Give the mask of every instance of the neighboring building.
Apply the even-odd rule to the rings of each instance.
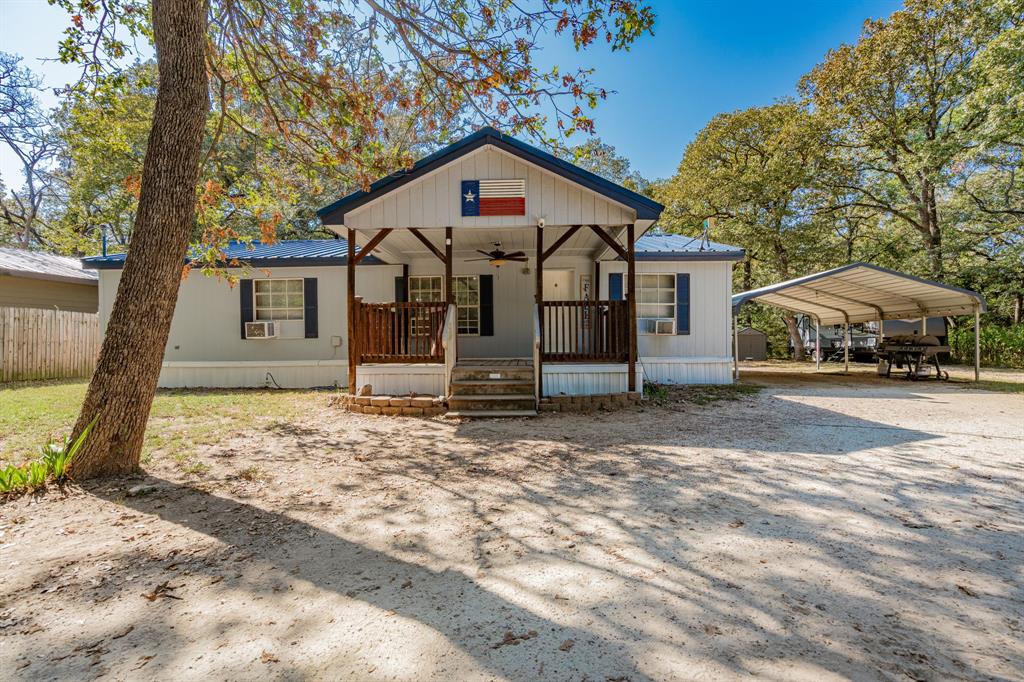
[[[737,331],[737,342],[738,350],[737,355],[740,360],[767,360],[767,355],[768,338],[765,333],[757,329],[750,327],[746,327]]]
[[[98,278],[95,272],[84,268],[78,259],[22,249],[0,248],[0,307],[21,307],[55,309],[79,312],[96,313],[98,309]]]
[[[274,245],[232,246],[224,256],[250,265],[237,288],[194,271],[182,284],[160,380],[162,386],[337,386],[373,384],[375,392],[450,395],[459,382],[457,367],[490,368],[478,381],[497,380],[502,367],[515,366],[542,395],[611,393],[638,390],[643,379],[677,383],[731,383],[731,269],[743,256],[742,249],[650,230],[662,207],[653,201],[523,143],[486,128],[414,165],[320,211],[324,225],[346,239],[283,242]],[[99,269],[101,325],[108,318],[124,255],[82,259],[86,266]],[[628,300],[631,268],[635,283],[635,317]],[[348,338],[350,325],[356,332],[354,349]],[[274,339],[253,338],[272,331]]]

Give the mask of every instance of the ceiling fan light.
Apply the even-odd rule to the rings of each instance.
[[[506,259],[502,258],[493,258],[488,262],[495,267],[499,267],[507,263]]]

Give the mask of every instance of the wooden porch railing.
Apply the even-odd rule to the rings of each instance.
[[[621,300],[607,301],[546,301],[542,303],[543,331],[541,342],[541,357],[543,362],[627,362],[629,354],[628,302]]]
[[[448,304],[444,302],[422,302],[418,303],[358,303],[357,314],[358,357],[360,363],[396,363],[405,362],[444,363],[443,331]]]

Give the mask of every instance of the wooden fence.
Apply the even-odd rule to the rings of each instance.
[[[22,380],[88,377],[94,369],[101,342],[98,314],[45,309],[0,307],[0,381],[4,382]]]

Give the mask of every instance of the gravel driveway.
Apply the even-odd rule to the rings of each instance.
[[[1024,396],[944,384],[751,376],[747,380],[767,385],[758,394],[700,405],[689,392],[673,392],[666,404],[591,415],[552,415],[530,420],[446,422],[347,414],[330,406],[324,394],[310,394],[309,412],[300,420],[256,422],[251,432],[198,453],[210,470],[187,476],[169,463],[154,461],[145,479],[17,500],[0,507],[0,676],[6,679],[130,679],[577,680],[724,679],[755,675],[773,679],[1022,679],[1024,659]],[[154,486],[130,497],[129,486]]]

